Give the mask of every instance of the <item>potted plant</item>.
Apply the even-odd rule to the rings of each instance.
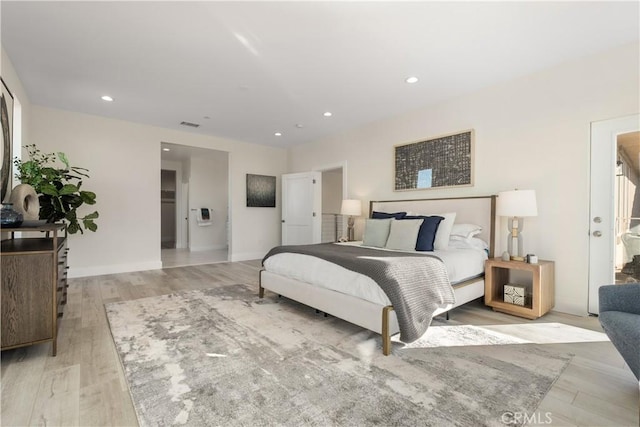
[[[68,222],[68,233],[73,234],[78,232],[83,233],[83,227],[91,231],[96,232],[98,225],[93,221],[100,216],[96,211],[82,217],[78,217],[77,209],[84,204],[91,205],[96,204],[96,196],[94,192],[82,190],[83,178],[88,178],[88,169],[75,166],[71,166],[65,154],[61,152],[56,153],[42,153],[35,144],[25,145],[28,156],[28,160],[13,159],[16,169],[15,177],[23,183],[31,185],[39,195],[39,201],[40,205],[39,218],[52,222],[64,220]],[[58,159],[65,167],[57,167],[56,163]]]

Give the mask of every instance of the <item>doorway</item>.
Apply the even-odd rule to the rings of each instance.
[[[633,205],[640,202],[640,196],[636,198],[638,174],[632,161],[639,155],[633,146],[640,128],[640,114],[625,117],[591,123],[591,163],[590,192],[591,196],[589,226],[590,239],[589,244],[589,274],[588,313],[599,314],[598,290],[600,286],[616,283],[616,279],[624,283],[628,279],[622,269],[630,273],[631,266],[624,267],[635,255],[635,243],[634,234],[640,232],[636,218],[640,218],[640,210]],[[625,249],[625,239],[628,245]]]
[[[343,216],[340,214],[343,197],[343,170],[341,166],[340,168],[322,170],[322,210],[321,243],[336,242],[346,235],[346,223]]]
[[[176,194],[176,170],[161,169],[161,249],[176,249],[176,231],[177,217]]]
[[[640,137],[640,131],[621,134],[617,136],[617,150],[615,192],[615,274],[615,283],[619,284],[640,282]]]
[[[163,268],[224,262],[229,260],[230,230],[229,152],[187,146],[163,142],[161,146],[161,180],[165,181],[161,186],[161,207],[163,211],[161,224],[162,242],[161,256]],[[169,236],[174,229],[175,238],[173,248]],[[174,218],[172,230],[170,218]],[[173,175],[175,182],[170,183]],[[173,210],[173,216],[168,212]]]

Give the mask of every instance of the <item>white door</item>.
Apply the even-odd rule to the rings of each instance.
[[[322,209],[321,172],[307,172],[303,173],[287,174],[282,176],[282,245],[294,245],[320,243],[321,239],[321,215]]]
[[[591,123],[591,193],[590,216],[589,287],[589,313],[599,314],[598,291],[600,286],[615,283],[615,272],[614,268],[615,260],[615,183],[617,140],[619,134],[637,131],[640,127],[640,115],[635,115],[615,119]]]

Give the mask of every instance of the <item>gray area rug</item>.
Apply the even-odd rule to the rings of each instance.
[[[175,425],[211,426],[215,425],[354,426],[378,425],[437,426],[502,426],[504,412],[525,412],[531,414],[572,357],[547,349],[540,345],[514,344],[508,336],[484,335],[476,329],[468,334],[462,329],[457,332],[467,344],[488,339],[488,345],[467,345],[449,346],[455,338],[439,338],[444,344],[430,343],[427,335],[410,346],[394,343],[392,356],[382,356],[379,336],[337,319],[316,314],[313,309],[270,294],[263,300],[257,299],[256,290],[243,285],[234,285],[108,304],[106,310],[113,337],[123,366],[140,424],[144,426]],[[438,328],[438,321],[430,329]]]

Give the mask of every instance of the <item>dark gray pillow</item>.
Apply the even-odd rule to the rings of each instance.
[[[408,213],[404,212],[388,213],[385,212],[373,211],[372,216],[373,219],[384,219],[389,218],[402,219]]]
[[[418,219],[423,219],[423,221],[416,241],[415,250],[418,251],[434,251],[434,244],[437,230],[440,223],[444,218],[440,216],[411,216],[407,215],[401,220]]]

